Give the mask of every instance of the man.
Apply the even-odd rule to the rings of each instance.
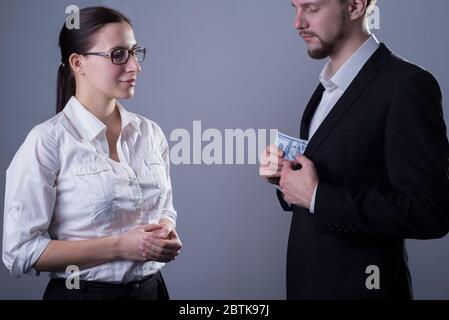
[[[368,0],[291,0],[296,11],[295,27],[307,45],[309,55],[315,59],[330,58],[320,76],[320,82],[302,116],[300,138],[310,141],[303,155],[298,155],[295,161],[285,161],[281,150],[274,146],[268,146],[261,158],[260,175],[269,182],[279,186],[277,193],[283,209],[293,211],[287,257],[287,299],[412,299],[412,294],[404,239],[431,239],[445,236],[449,228],[449,187],[448,170],[449,148],[441,104],[442,96],[437,82],[429,72],[394,55],[369,32],[365,14],[374,1]]]

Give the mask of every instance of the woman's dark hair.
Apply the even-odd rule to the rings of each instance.
[[[105,7],[98,6],[96,7],[88,7],[80,9],[79,14],[79,29],[68,29],[64,23],[59,36],[59,45],[61,52],[61,63],[58,70],[57,83],[57,94],[56,113],[61,112],[69,99],[75,94],[76,88],[75,79],[70,67],[68,60],[71,54],[75,53],[82,54],[87,52],[94,44],[94,36],[98,30],[110,23],[126,22],[131,25],[130,19],[121,13],[113,9]]]

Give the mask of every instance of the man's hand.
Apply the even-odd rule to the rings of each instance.
[[[281,176],[281,172],[283,164],[282,164],[284,153],[281,149],[274,145],[268,145],[264,151],[261,155],[260,160],[260,164],[259,175],[265,180],[270,183],[275,185],[279,185],[279,181]]]
[[[303,155],[296,155],[296,161],[288,161],[284,160],[283,163],[279,185],[286,201],[297,206],[309,209],[314,192],[319,182],[317,173],[313,162]],[[299,164],[302,169],[296,170],[292,169]]]

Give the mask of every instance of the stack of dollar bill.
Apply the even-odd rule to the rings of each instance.
[[[278,148],[284,151],[284,159],[289,160],[295,160],[297,153],[303,154],[307,146],[308,141],[292,137],[279,132],[277,132],[276,139],[275,143]]]

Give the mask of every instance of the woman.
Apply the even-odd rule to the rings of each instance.
[[[44,294],[44,299],[169,299],[160,270],[165,263],[174,260],[181,248],[181,242],[175,229],[176,213],[172,205],[172,192],[169,174],[169,154],[167,141],[157,124],[139,115],[127,111],[116,99],[126,99],[134,96],[134,86],[147,50],[137,45],[129,18],[116,11],[102,6],[80,9],[80,29],[67,29],[64,24],[59,38],[62,60],[58,73],[57,115],[32,129],[7,170],[4,225],[3,260],[13,276],[25,274],[37,275],[42,271],[49,271],[51,278]],[[69,273],[79,268],[79,274]]]

